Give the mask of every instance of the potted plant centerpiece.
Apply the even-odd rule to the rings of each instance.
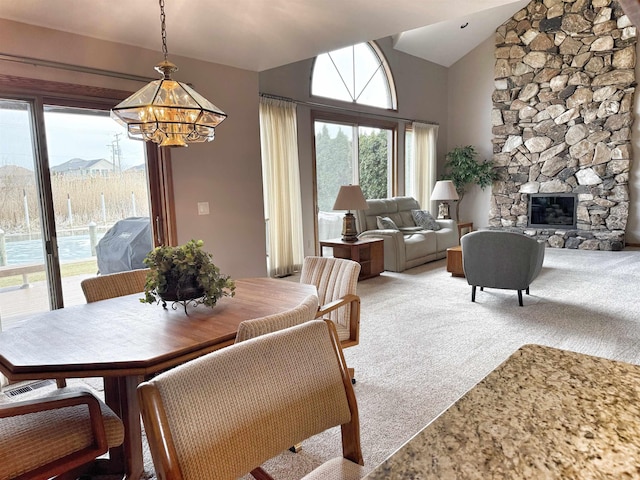
[[[145,297],[139,300],[144,303],[161,303],[166,310],[167,302],[173,302],[173,309],[177,303],[183,305],[186,313],[188,304],[195,306],[202,304],[213,308],[219,299],[224,296],[234,297],[235,291],[235,284],[229,276],[221,274],[219,268],[212,262],[212,255],[202,249],[203,240],[192,240],[183,245],[177,246],[159,246],[152,250],[142,262],[150,269],[147,275],[144,291]]]

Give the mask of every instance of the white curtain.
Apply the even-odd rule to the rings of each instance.
[[[0,388],[5,386],[8,384],[8,380],[7,377],[0,373]],[[2,321],[0,316],[0,333],[2,330]]]
[[[415,122],[412,124],[413,136],[414,167],[413,178],[413,192],[421,207],[434,213],[431,203],[431,193],[436,181],[437,159],[437,145],[438,125],[432,125]]]
[[[268,248],[268,267],[270,276],[281,276],[290,274],[300,269],[304,258],[303,243],[301,196],[298,156],[296,106],[293,102],[261,97],[260,104],[260,128],[264,198]]]

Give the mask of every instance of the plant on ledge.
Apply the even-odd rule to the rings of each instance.
[[[219,268],[212,262],[212,255],[202,249],[203,240],[192,240],[181,246],[159,246],[152,250],[142,262],[150,269],[147,275],[144,291],[145,297],[139,300],[143,303],[161,303],[166,310],[167,302],[173,302],[173,309],[178,302],[183,305],[186,313],[188,304],[195,306],[202,304],[213,308],[219,299],[225,296],[233,297],[235,293],[235,284],[229,276],[221,275]]]
[[[451,180],[454,184],[459,197],[456,207],[456,220],[460,223],[459,209],[468,185],[477,184],[482,190],[500,178],[493,168],[493,163],[490,161],[479,162],[475,159],[477,152],[473,146],[468,145],[463,147],[457,147],[446,154],[446,158],[447,162],[444,167],[449,171],[443,175],[443,179]]]

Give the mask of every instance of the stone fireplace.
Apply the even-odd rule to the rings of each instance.
[[[631,129],[633,121],[633,100],[636,82],[635,73],[637,30],[616,1],[608,0],[535,0],[498,28],[496,35],[495,89],[493,95],[492,125],[494,151],[493,160],[501,179],[493,185],[489,227],[514,230],[546,240],[551,247],[614,250],[623,249],[629,205],[628,183],[631,160]],[[575,224],[570,228],[532,224],[529,220],[530,197],[535,194],[572,194],[575,198]]]

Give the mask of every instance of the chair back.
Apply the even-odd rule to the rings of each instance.
[[[468,233],[461,238],[464,272],[469,285],[477,285],[492,288],[500,288],[522,290],[526,289],[539,273],[541,269],[544,257],[544,244],[522,234],[513,232],[492,230],[481,230]]]
[[[354,392],[332,322],[313,320],[300,325],[245,341],[200,357],[159,375],[138,387],[141,410],[158,479],[200,480],[204,479],[229,480],[238,478],[259,467],[262,463],[307,438],[337,425],[342,425],[343,457],[362,465],[357,407]]]
[[[325,305],[349,295],[356,295],[358,278],[361,268],[360,264],[352,260],[328,257],[309,256],[304,258],[299,282],[316,286],[320,305]],[[352,308],[347,307],[332,311],[325,317],[336,323],[338,330],[352,331],[351,319],[352,313]]]
[[[143,292],[147,273],[150,269],[137,269],[135,270],[127,271],[97,276],[85,279],[81,281],[81,286],[86,299],[87,303]]]
[[[235,341],[236,343],[297,325],[315,318],[318,307],[318,299],[317,295],[310,295],[297,307],[289,311],[259,318],[241,322],[238,328]]]

